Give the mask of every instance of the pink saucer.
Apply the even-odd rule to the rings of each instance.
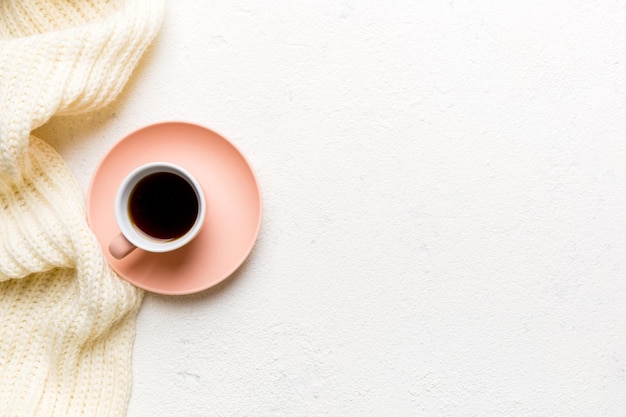
[[[119,275],[136,286],[152,292],[164,294],[190,294],[210,288],[227,278],[242,264],[252,249],[260,228],[262,206],[260,192],[256,178],[248,162],[233,144],[218,134],[202,126],[181,122],[166,122],[145,127],[128,135],[113,147],[100,163],[92,179],[89,191],[87,205],[88,222],[100,243],[108,262]],[[122,181],[136,166],[155,161],[170,162],[184,167],[196,178],[203,188],[207,204],[207,213],[202,231],[191,243],[178,250],[163,254],[145,252],[138,249],[121,260],[117,260],[108,253],[108,244],[119,232],[114,213],[114,202],[117,189]]]

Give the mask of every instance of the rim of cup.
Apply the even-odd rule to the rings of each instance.
[[[203,226],[206,210],[206,203],[203,189],[195,178],[186,170],[178,165],[166,162],[153,162],[139,166],[126,176],[117,191],[115,199],[115,215],[118,226],[122,234],[131,244],[145,251],[161,253],[176,250],[187,244],[197,236]],[[140,180],[151,174],[159,172],[164,172],[176,174],[187,181],[192,187],[198,200],[198,214],[192,227],[184,234],[176,239],[164,240],[152,237],[139,230],[132,222],[129,214],[128,201],[131,193]]]

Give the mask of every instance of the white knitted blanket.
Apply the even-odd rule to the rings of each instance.
[[[74,178],[58,154],[48,145],[29,133],[55,115],[88,112],[108,104],[118,95],[144,51],[158,32],[163,7],[162,0],[0,0],[0,416],[125,416],[130,390],[130,361],[136,315],[143,293],[115,276],[104,259],[98,243],[87,225],[82,193]]]

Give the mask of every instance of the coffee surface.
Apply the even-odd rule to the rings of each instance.
[[[172,240],[183,236],[194,224],[198,215],[198,200],[195,192],[191,185],[183,178],[176,174],[167,172],[161,172],[148,175],[139,181],[131,192],[129,199],[129,212],[131,220],[142,232],[156,239]]]

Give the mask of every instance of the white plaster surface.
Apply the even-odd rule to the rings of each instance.
[[[265,207],[261,234],[251,257],[233,277],[215,288],[194,296],[170,297],[147,294],[139,316],[133,362],[134,383],[128,416],[626,416],[626,4],[618,1],[293,1],[170,1],[161,32],[116,104],[91,115],[57,118],[37,131],[64,155],[85,191],[98,161],[117,140],[136,128],[158,121],[180,119],[201,123],[231,138],[247,155],[260,179]]]

